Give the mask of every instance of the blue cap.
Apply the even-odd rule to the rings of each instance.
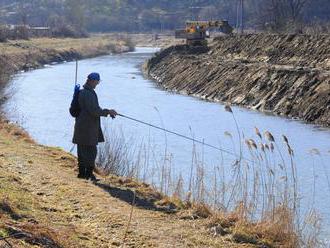
[[[95,80],[100,81],[100,74],[95,72],[92,72],[94,73],[90,73],[88,76],[88,79],[91,80]]]

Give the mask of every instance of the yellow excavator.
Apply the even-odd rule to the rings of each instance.
[[[186,39],[186,41],[187,45],[192,46],[207,46],[207,40],[210,36],[210,30],[213,29],[217,28],[220,32],[227,34],[232,34],[233,30],[233,28],[229,25],[228,21],[221,20],[223,21],[187,21],[186,24],[186,28],[184,29],[176,30],[175,33],[175,37],[181,39]]]

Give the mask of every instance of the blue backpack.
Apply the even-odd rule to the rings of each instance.
[[[72,117],[76,117],[75,118],[79,116],[81,109],[79,105],[79,101],[80,85],[78,84],[76,84],[74,90],[74,92],[73,99],[72,99],[69,111]]]

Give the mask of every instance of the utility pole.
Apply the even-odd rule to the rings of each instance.
[[[245,33],[244,32],[244,0],[241,0],[241,34]]]
[[[240,4],[240,0],[237,0],[236,5],[236,28],[237,32],[240,26],[239,14]]]
[[[240,32],[242,35],[244,32],[244,0],[238,0],[237,2],[236,25],[237,32]]]

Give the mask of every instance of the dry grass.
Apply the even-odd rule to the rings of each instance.
[[[27,142],[31,143],[35,143],[28,133],[13,123],[11,123],[7,120],[3,119],[0,114],[0,128],[6,130],[12,137],[17,139],[21,139]]]
[[[25,141],[21,136],[15,136],[6,122],[2,122],[0,128],[0,168],[2,172],[0,176],[0,201],[1,205],[0,222],[0,237],[6,237],[12,233],[22,232],[21,236],[8,238],[8,241],[15,247],[115,247],[121,246],[134,247],[168,247],[168,244],[174,244],[178,247],[241,247],[229,241],[225,241],[220,237],[211,237],[204,227],[204,219],[196,218],[192,224],[191,219],[184,220],[180,218],[180,214],[173,211],[169,214],[165,213],[173,208],[172,202],[178,201],[177,205],[182,204],[179,199],[169,198],[159,193],[146,183],[140,183],[133,179],[111,176],[103,180],[97,185],[76,178],[76,174],[73,170],[77,162],[61,149],[45,147]],[[164,211],[153,211],[147,210],[138,203],[144,202],[141,195],[147,198],[153,198],[153,205]],[[136,207],[132,210],[132,192],[136,192]],[[126,222],[132,216],[130,225]],[[126,237],[123,244],[124,233]],[[33,246],[31,242],[38,245]]]
[[[4,171],[0,181],[1,219],[3,224],[0,228],[0,235],[5,236],[15,229],[25,232],[24,240],[29,244],[27,240],[45,240],[64,247],[74,247],[81,242],[87,242],[87,247],[94,247],[98,242],[87,230],[90,225],[85,225],[84,221],[88,223],[95,218],[93,225],[101,226],[108,225],[111,218],[111,226],[126,228],[131,209],[130,205],[120,208],[119,214],[126,213],[125,221],[117,220],[106,207],[104,212],[102,205],[117,207],[118,202],[112,200],[102,188],[98,191],[94,188],[90,187],[89,191],[82,196],[77,193],[81,190],[86,191],[86,185],[79,181],[75,182],[74,175],[67,174],[76,164],[75,158],[57,148],[46,148],[27,141],[24,132],[7,122],[3,121],[0,126],[1,137],[0,144],[2,151],[0,155],[0,167],[6,166],[12,170],[17,166],[19,172],[28,166],[29,170],[23,174]],[[174,193],[169,196],[158,192],[155,187],[147,183],[140,182],[136,179],[109,175],[101,183],[107,187],[111,195],[122,194],[131,195],[136,192],[137,202],[143,202],[138,206],[143,208],[144,200],[159,210],[175,210],[176,214],[172,217],[160,216],[134,208],[132,219],[126,242],[132,242],[145,244],[147,238],[131,237],[133,227],[139,223],[138,233],[150,233],[156,223],[158,227],[177,231],[171,238],[180,236],[184,237],[185,243],[197,246],[239,247],[241,243],[243,247],[297,247],[297,233],[295,227],[295,220],[296,216],[292,205],[283,205],[274,204],[275,208],[265,208],[264,215],[251,218],[251,207],[247,208],[249,198],[234,198],[242,200],[235,209],[227,209],[197,200],[196,196],[203,194],[212,195],[207,192],[197,192],[180,193],[183,182],[181,177],[175,184],[170,180],[164,180],[164,184],[170,182],[173,186],[167,186]],[[309,247],[318,242],[316,233],[311,229],[308,238]],[[118,238],[112,243],[121,245],[124,229],[116,234]],[[97,195],[95,199],[88,200],[87,194]],[[197,178],[192,181],[193,185],[204,180]],[[56,238],[63,235],[71,235],[67,238],[59,240]],[[202,165],[194,164],[193,168],[200,170]],[[79,202],[80,210],[75,210],[75,202]],[[309,221],[317,225],[315,218],[310,217]],[[10,239],[13,244],[23,240]],[[27,155],[21,156],[15,151],[20,151]],[[96,199],[98,203],[97,210],[93,204]],[[125,198],[128,203],[132,203],[132,198]],[[175,227],[170,228],[171,223],[175,223]],[[202,191],[208,188],[197,187]],[[68,220],[74,227],[66,224]],[[194,229],[190,229],[192,220]],[[37,178],[35,169],[40,174]],[[40,199],[47,199],[47,204]],[[26,180],[30,173],[31,179]],[[219,199],[218,204],[224,205]],[[83,222],[79,218],[86,218]],[[253,152],[257,149],[252,146]],[[277,137],[272,137],[275,142]],[[269,149],[268,156],[272,153]],[[165,169],[162,173],[168,173]]]
[[[76,236],[74,229],[62,226],[57,226],[48,222],[42,207],[34,196],[22,188],[22,181],[20,177],[14,177],[9,173],[2,169],[2,173],[0,183],[0,238],[7,238],[6,241],[14,247],[49,247],[58,248],[64,245],[67,247],[73,246],[72,240],[68,239],[69,236],[73,237]]]
[[[127,143],[122,135],[117,136],[112,129],[110,133],[115,136],[111,140],[114,145],[110,146],[105,145],[106,149],[101,150],[103,167],[105,171],[110,160],[116,157],[116,161],[126,161],[118,167],[112,165],[111,169],[112,173],[132,177],[153,185],[153,189],[158,189],[165,197],[156,201],[158,205],[171,205],[184,212],[184,219],[197,219],[204,218],[211,219],[212,224],[208,223],[208,229],[217,230],[224,236],[228,235],[230,239],[236,242],[257,245],[262,245],[266,247],[298,247],[302,244],[312,246],[318,243],[319,228],[314,224],[308,224],[300,214],[298,188],[297,168],[294,159],[294,151],[287,136],[275,137],[269,130],[263,130],[264,136],[256,126],[255,131],[256,137],[245,138],[246,148],[242,144],[236,159],[233,163],[232,168],[233,174],[225,180],[224,164],[215,165],[210,178],[204,169],[208,166],[203,162],[203,154],[198,154],[193,144],[190,175],[183,180],[182,175],[177,176],[172,174],[174,164],[166,157],[169,152],[165,147],[164,159],[151,161],[145,159],[155,152],[148,150],[153,145],[142,145],[138,148],[134,148],[135,154],[130,148],[136,146],[131,141],[129,146],[122,145]],[[238,137],[237,142],[242,143],[242,135],[234,112],[230,106],[225,106],[226,110],[233,116],[238,134],[234,135],[227,132],[226,136],[233,140],[234,136]],[[302,228],[303,223],[310,228]],[[152,183],[155,179],[159,179],[156,183]],[[308,229],[310,234],[305,234]]]
[[[18,55],[24,53],[29,53],[44,50],[51,50],[64,51],[72,49],[81,52],[84,56],[84,52],[88,53],[89,56],[90,51],[97,52],[98,49],[103,49],[109,47],[116,46],[117,52],[120,52],[120,49],[126,45],[127,41],[125,40],[117,40],[111,39],[106,35],[99,35],[97,36],[92,36],[88,38],[81,38],[77,39],[73,38],[36,38],[29,40],[21,40],[9,41],[5,43],[0,43],[0,50],[2,53],[2,55],[8,55],[13,56]],[[116,52],[115,50],[110,50],[107,52]]]
[[[169,185],[161,187],[171,189],[172,196],[158,192],[156,187],[131,177],[120,177],[109,174],[104,180],[105,185],[111,185],[116,191],[127,192],[136,192],[137,198],[143,202],[150,204],[157,209],[181,211],[178,216],[183,215],[182,219],[195,220],[206,218],[206,226],[210,234],[224,238],[233,242],[269,247],[298,247],[298,239],[299,231],[296,227],[296,205],[292,202],[297,201],[295,193],[288,189],[289,182],[295,187],[295,178],[289,181],[278,181],[273,178],[282,176],[288,174],[289,167],[295,171],[295,167],[290,164],[282,164],[282,168],[276,168],[270,163],[272,154],[277,151],[276,138],[269,132],[265,132],[265,139],[258,130],[257,136],[264,145],[264,149],[254,147],[252,140],[246,144],[251,153],[252,158],[263,155],[265,164],[261,166],[259,159],[253,168],[266,168],[269,173],[265,174],[262,170],[258,173],[265,176],[263,184],[253,177],[254,183],[250,185],[245,183],[246,179],[236,181],[231,185],[223,188],[232,190],[223,190],[220,186],[219,194],[207,192],[207,190],[219,190],[218,188],[207,188],[200,185],[203,181],[202,177],[206,174],[201,171],[205,165],[201,165],[197,160],[191,165],[197,173],[192,181],[192,185],[199,190],[183,194],[183,180],[180,176],[178,183],[167,179],[162,183],[170,183],[173,187]],[[1,210],[9,219],[24,219],[38,219],[36,213],[32,214],[32,206],[34,211],[38,208],[30,195],[23,191],[18,193],[11,189],[9,182],[16,187],[22,184],[21,178],[16,176],[4,175],[8,182],[0,186],[1,198]],[[7,136],[2,138],[1,143],[15,147],[17,142],[35,145],[26,133],[14,125],[1,120],[0,127]],[[75,166],[76,161],[74,157],[65,153],[61,149],[47,148],[48,156],[60,166],[71,168]],[[250,196],[240,190],[246,188],[256,189],[256,183],[262,192],[263,185],[271,185],[275,182],[279,183],[276,192],[271,186],[263,189],[268,196],[255,199],[254,195]],[[314,228],[309,228],[309,233],[305,243],[311,247],[318,242],[317,222],[309,218],[309,222],[313,222]],[[40,232],[45,229],[44,235],[56,243],[56,239],[52,236],[53,232],[53,227],[48,230],[47,225],[42,223],[35,231],[35,235],[40,237]],[[226,195],[223,199],[231,200],[231,203],[223,204],[221,194],[233,193],[237,196],[231,198]],[[211,199],[212,203],[216,202],[220,205],[209,204],[201,195],[207,195],[221,198]],[[258,208],[252,204],[259,204],[262,215],[254,213]],[[280,194],[279,201],[275,201],[269,196]],[[34,233],[24,225],[20,226],[28,233]],[[290,146],[287,137],[283,138],[285,146]],[[36,163],[33,158],[26,161],[32,165]],[[8,228],[2,228],[2,233],[8,233]],[[169,177],[168,175],[159,175],[159,179]],[[168,173],[168,170],[160,170],[159,173]],[[62,194],[66,194],[66,190],[62,191],[58,189]],[[213,185],[222,186],[219,182]],[[143,175],[136,170],[137,175]],[[270,149],[274,142],[274,149]],[[245,168],[239,164],[235,166]],[[235,206],[233,202],[240,202]],[[127,203],[132,199],[127,198]],[[265,143],[267,139],[271,143]],[[144,167],[139,166],[140,171]],[[226,204],[229,208],[223,208]],[[292,155],[288,150],[289,157]],[[0,158],[5,154],[0,154]]]
[[[133,50],[133,43],[129,40],[122,40],[112,39],[106,35],[99,35],[86,38],[75,39],[71,38],[38,38],[27,40],[17,40],[0,43],[0,89],[9,79],[11,75],[20,70],[27,70],[40,67],[40,66],[54,62],[60,62],[83,58],[92,57],[114,53],[118,53]],[[0,104],[2,100],[0,95]]]
[[[238,243],[245,243],[259,245],[266,247],[299,247],[298,238],[296,234],[291,226],[287,226],[289,222],[285,221],[285,217],[292,218],[286,209],[280,209],[275,220],[273,221],[255,222],[255,223],[241,217],[239,213],[235,212],[228,214],[214,214],[209,220],[208,227],[213,235],[217,235],[227,237]]]

